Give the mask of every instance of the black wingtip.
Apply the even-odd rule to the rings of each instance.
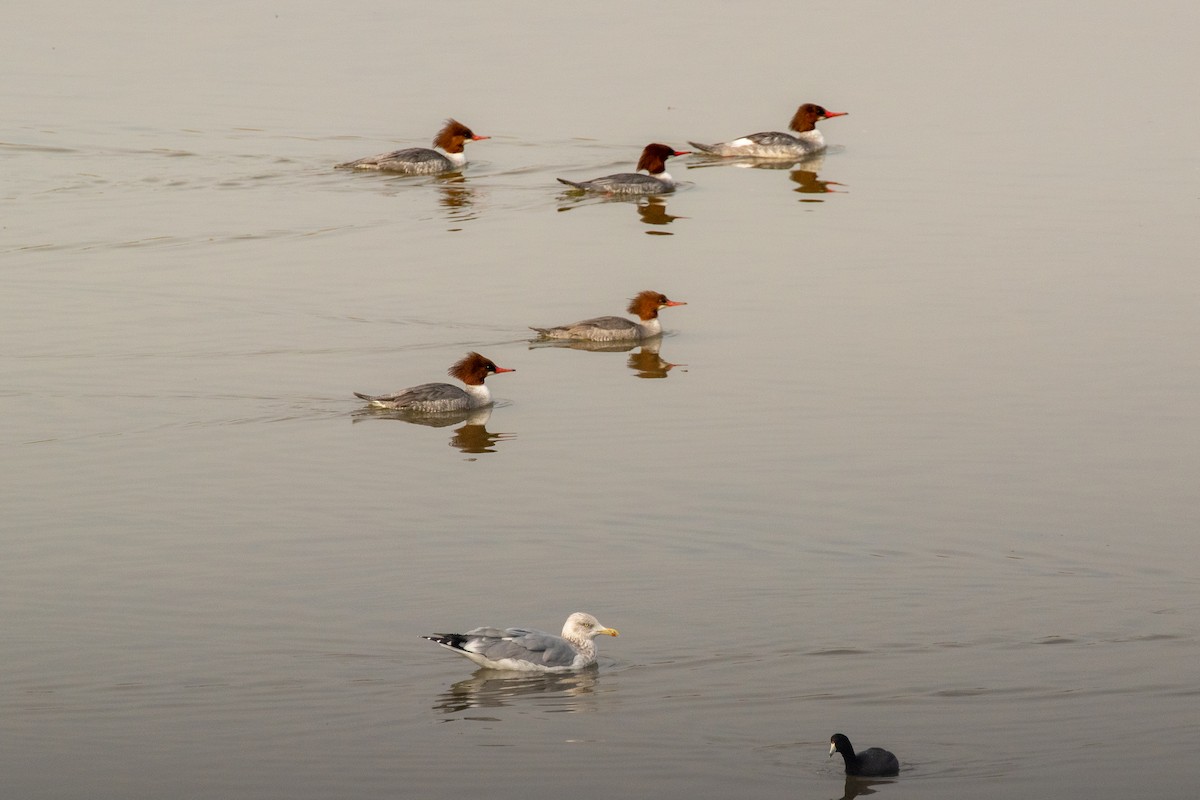
[[[455,649],[463,649],[468,637],[462,634],[452,634],[436,633],[431,635],[423,635],[422,638],[432,641],[443,646]]]

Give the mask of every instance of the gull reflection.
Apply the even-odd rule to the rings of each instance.
[[[423,413],[401,410],[367,407],[354,412],[351,422],[356,423],[369,419],[380,419],[397,420],[428,427],[441,428],[464,423],[453,432],[448,445],[467,454],[496,453],[496,444],[515,438],[516,434],[508,433],[495,433],[487,430],[486,425],[490,418],[492,406],[477,409],[436,413]]]
[[[659,352],[663,337],[659,336],[640,341],[625,340],[620,341],[562,340],[535,339],[531,341],[529,350],[546,347],[566,348],[594,352],[608,353],[629,352],[627,367],[634,372],[636,377],[650,379],[666,378],[669,371],[675,367],[685,365],[672,363],[662,359]],[[638,352],[632,352],[636,347]]]
[[[548,712],[573,713],[595,710],[593,694],[600,678],[595,665],[579,672],[560,674],[527,673],[485,669],[478,670],[470,677],[454,684],[439,696],[433,708],[438,711],[450,714],[472,709],[498,708],[510,705],[520,698],[537,698],[536,702]]]

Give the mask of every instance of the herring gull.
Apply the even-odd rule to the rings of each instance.
[[[568,617],[560,636],[533,629],[480,627],[461,634],[437,633],[422,637],[464,656],[483,667],[495,669],[553,673],[568,672],[588,667],[596,662],[597,652],[594,637],[602,634],[617,637],[619,631],[604,626],[592,614],[577,612]]]

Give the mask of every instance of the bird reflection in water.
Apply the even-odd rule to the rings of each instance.
[[[515,438],[516,434],[490,432],[486,427],[492,411],[492,406],[453,412],[421,413],[401,410],[366,407],[355,412],[352,418],[353,424],[369,419],[382,419],[397,420],[429,427],[440,428],[465,423],[454,431],[448,444],[466,454],[495,453],[497,443]]]
[[[659,356],[659,341],[644,343],[639,351],[630,353],[627,364],[628,368],[635,372],[636,377],[647,379],[658,379],[668,377],[667,373],[674,367],[683,365],[667,362]]]
[[[825,155],[821,153],[800,159],[770,159],[743,157],[737,158],[706,158],[696,161],[689,161],[688,168],[693,169],[728,166],[744,168],[771,170],[790,170],[790,178],[796,185],[793,191],[803,194],[848,193],[831,187],[845,186],[838,182],[819,179],[818,174],[823,167]],[[804,198],[799,202],[824,202],[815,198]]]
[[[521,698],[538,698],[537,702],[548,712],[571,713],[594,710],[594,698],[588,697],[594,693],[599,680],[598,670],[593,666],[578,672],[561,674],[525,673],[486,669],[477,670],[470,678],[456,682],[440,695],[433,708],[448,715],[472,709],[500,708],[507,706]]]
[[[668,214],[666,203],[661,197],[644,198],[638,205],[638,214],[644,224],[651,226],[667,226],[677,219],[682,219],[687,217]],[[672,235],[668,232],[654,231],[646,232],[660,235]]]
[[[438,180],[438,188],[441,194],[439,202],[448,220],[459,222],[474,220],[479,216],[479,212],[475,205],[478,198],[478,190],[469,185],[461,173],[454,173]]]
[[[569,211],[584,205],[611,203],[623,203],[633,205],[641,222],[647,226],[658,227],[668,226],[678,219],[687,219],[687,217],[668,214],[666,200],[659,195],[637,197],[579,196],[563,193],[567,201],[558,207],[559,212]],[[649,235],[673,235],[670,231],[651,230],[645,232]]]
[[[818,179],[817,171],[804,168],[798,168],[791,171],[790,178],[797,186],[793,191],[804,194],[847,193],[830,187],[845,185],[834,181],[825,181]],[[824,202],[818,199],[802,199],[801,202]]]
[[[670,370],[678,366],[687,366],[664,361],[658,352],[663,338],[659,336],[641,342],[628,340],[620,341],[558,340],[538,339],[531,341],[529,350],[545,347],[554,347],[605,353],[629,352],[627,366],[638,378],[653,379],[666,378]]]
[[[407,191],[415,184],[435,186],[439,191],[438,204],[443,217],[453,223],[469,222],[480,217],[480,191],[470,184],[461,172],[452,172],[434,176],[419,176],[378,173],[373,176],[379,180],[384,194],[388,196],[395,196]]]
[[[844,794],[842,800],[854,800],[856,797],[869,795],[877,793],[877,790],[871,787],[876,784],[888,784],[896,782],[892,780],[874,780],[851,776],[846,776],[844,787]]]

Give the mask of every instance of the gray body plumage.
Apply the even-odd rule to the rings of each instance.
[[[662,326],[657,314],[662,308],[687,304],[679,301],[672,301],[663,294],[652,290],[644,290],[631,300],[626,312],[636,315],[640,321],[636,322],[617,316],[606,316],[587,319],[563,325],[544,327],[530,327],[544,339],[563,339],[602,342],[636,342],[658,336],[662,333]]]
[[[372,170],[395,172],[406,174],[437,174],[459,168],[450,159],[433,149],[416,147],[394,151],[384,154],[362,158],[354,161],[338,164],[337,168]]]
[[[696,149],[707,154],[721,156],[746,156],[762,158],[794,158],[823,150],[825,146],[824,138],[819,131],[814,130],[803,133],[799,137],[781,132],[760,132],[727,142],[708,144],[689,142]]]
[[[643,338],[645,332],[638,324],[626,318],[615,316],[604,316],[550,328],[531,327],[543,337],[555,339],[589,339],[595,341],[633,341]]]
[[[618,631],[605,627],[592,615],[582,612],[575,612],[568,617],[561,636],[538,630],[518,627],[502,629],[490,627],[480,627],[462,634],[434,634],[423,637],[468,658],[480,666],[495,669],[550,673],[575,671],[596,663],[597,652],[594,638],[598,635],[618,636]]]
[[[547,672],[565,672],[587,666],[595,661],[595,650],[589,656],[562,637],[524,627],[478,627],[465,633],[437,633],[423,637],[448,649],[456,651],[483,667],[514,668]]]
[[[435,634],[423,637],[449,649],[458,651],[469,657],[476,655],[490,662],[502,664],[509,660],[516,662],[526,662],[545,671],[564,671],[578,668],[590,662],[573,643],[557,635],[533,629],[480,627],[463,634]],[[483,663],[476,658],[472,658],[478,663]]]
[[[448,374],[464,383],[465,388],[443,383],[428,383],[380,395],[372,395],[356,392],[355,396],[367,401],[374,407],[408,412],[425,413],[455,412],[486,407],[492,404],[491,393],[484,381],[488,375],[516,371],[511,369],[498,367],[495,363],[476,352],[470,352],[448,370]]]
[[[673,192],[675,188],[674,183],[662,180],[653,176],[639,173],[621,173],[581,182],[575,182],[560,178],[556,179],[561,183],[581,190],[612,194],[649,195]]]
[[[475,407],[472,396],[459,387],[444,383],[427,383],[389,394],[373,396],[355,392],[355,395],[377,407],[428,413],[446,412],[467,410]]]

